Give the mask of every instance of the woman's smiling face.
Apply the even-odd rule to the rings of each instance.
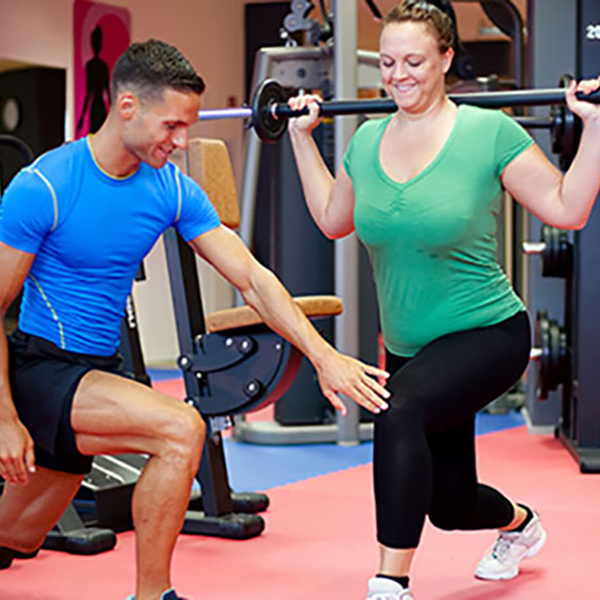
[[[382,85],[401,111],[418,113],[425,110],[444,93],[445,75],[450,67],[454,53],[452,49],[442,53],[439,40],[434,36],[430,27],[423,22],[405,21],[386,25],[382,31],[380,39],[380,68]]]

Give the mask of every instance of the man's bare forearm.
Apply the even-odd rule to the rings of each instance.
[[[248,288],[241,291],[246,302],[257,311],[267,325],[299,349],[311,362],[315,367],[319,366],[327,354],[335,350],[316,330],[310,321],[293,301],[291,297],[277,278],[272,272],[260,265],[256,264],[253,270]]]

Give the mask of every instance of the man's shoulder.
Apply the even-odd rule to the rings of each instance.
[[[150,176],[155,178],[156,184],[163,191],[171,194],[173,198],[177,198],[179,202],[187,198],[191,197],[195,198],[198,194],[204,193],[200,184],[190,175],[183,173],[179,167],[173,163],[169,162],[159,169],[155,169],[146,165],[147,169],[150,173]]]
[[[146,164],[146,166],[150,172],[154,173],[160,178],[173,181],[178,177],[181,176],[181,172],[179,168],[175,164],[171,162],[167,162],[165,165],[157,169]]]
[[[42,180],[45,186],[49,188],[58,202],[62,201],[67,193],[79,182],[81,170],[85,164],[85,155],[87,151],[87,142],[84,137],[75,141],[67,142],[60,146],[44,153],[26,169],[34,176]]]
[[[74,141],[66,142],[59,146],[45,152],[36,159],[29,167],[34,168],[44,167],[48,168],[57,167],[65,167],[65,160],[70,160],[84,153],[86,149],[87,140],[83,138]]]
[[[78,159],[84,154],[86,141],[83,139],[72,142],[67,142],[60,146],[45,152],[37,158],[34,162],[24,169],[24,171],[41,177],[54,185],[58,185],[62,182],[65,182],[72,178]]]

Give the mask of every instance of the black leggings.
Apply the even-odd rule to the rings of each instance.
[[[497,325],[450,334],[434,341],[410,358],[396,356],[388,352],[386,368],[392,375],[387,387],[392,393],[390,409],[375,417],[374,472],[378,541],[385,546],[398,549],[414,548],[418,545],[426,513],[435,526],[448,530],[456,529],[469,530],[505,527],[514,519],[513,506],[507,498],[491,487],[478,483],[475,463],[474,426],[476,412],[506,391],[519,379],[528,363],[530,348],[530,327],[527,313],[521,312]]]

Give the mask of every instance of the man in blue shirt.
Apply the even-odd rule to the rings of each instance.
[[[14,178],[0,206],[0,302],[3,314],[24,285],[19,327],[6,344],[4,332],[0,330],[0,473],[7,482],[0,504],[0,568],[7,568],[15,557],[35,552],[71,501],[95,454],[144,453],[150,457],[134,491],[132,510],[137,539],[136,600],[178,599],[170,580],[170,560],[185,514],[192,480],[198,469],[205,427],[197,410],[121,375],[118,348],[120,323],[137,268],[166,227],[175,226],[186,241],[242,293],[244,300],[260,314],[267,324],[299,348],[315,366],[324,394],[338,410],[344,410],[337,393],[344,393],[375,413],[386,408],[388,392],[373,378],[386,373],[340,354],[319,336],[274,275],[254,259],[237,235],[223,226],[204,192],[167,160],[175,149],[187,147],[189,127],[197,121],[204,83],[177,49],[162,42],[151,40],[130,46],[114,67],[111,85],[112,107],[104,124],[96,135],[48,152]]]

